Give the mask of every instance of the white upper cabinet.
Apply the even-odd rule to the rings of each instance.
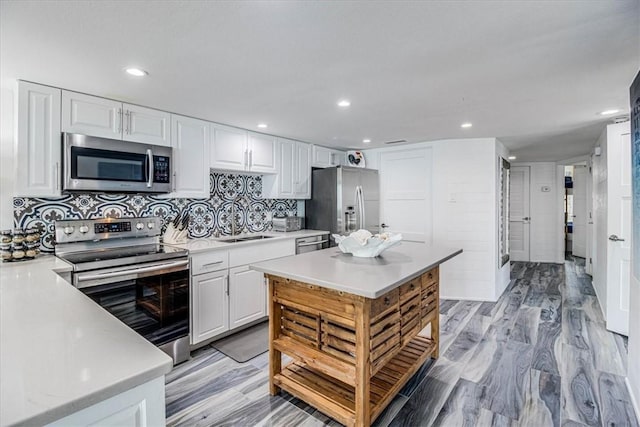
[[[109,138],[122,139],[122,103],[108,99],[62,90],[62,132],[67,132]]]
[[[217,124],[211,124],[211,130],[212,140],[210,154],[210,168],[215,169],[241,171],[246,171],[247,154],[248,132],[245,130]]]
[[[265,175],[263,178],[263,197],[268,198],[306,199],[311,197],[311,145],[304,143],[286,139],[278,138],[276,151],[277,155],[277,175]]]
[[[296,167],[294,168],[295,178],[294,176],[295,191],[294,198],[303,199],[311,198],[311,159],[312,149],[311,145],[297,141],[296,146]]]
[[[345,153],[341,151],[331,149],[317,145],[313,145],[312,150],[312,161],[311,165],[314,167],[323,168],[338,166],[345,164]]]
[[[240,129],[212,123],[212,139],[210,168],[218,170],[273,174],[277,172],[276,161],[276,138],[272,136],[250,132]]]
[[[170,121],[171,114],[162,111],[119,102],[103,98],[62,90],[62,132],[67,132],[151,144],[166,146],[170,146]]]
[[[209,198],[210,194],[209,183],[209,152],[210,142],[209,133],[210,123],[205,121],[177,115],[171,115],[171,124],[172,132],[171,145],[173,149],[173,175],[172,179],[173,185],[173,192],[170,197],[183,198]]]
[[[165,146],[171,146],[170,134],[171,115],[166,112],[139,106],[128,104],[123,104],[124,120],[123,139],[127,141],[151,144]]]
[[[248,145],[248,167],[246,171],[264,173],[277,173],[276,158],[276,138],[273,136],[249,132]]]
[[[18,142],[16,152],[16,164],[17,170],[16,191],[17,195],[42,196],[60,196],[61,170],[61,148],[60,115],[61,91],[60,89],[20,81],[18,85],[18,123],[17,132]]]

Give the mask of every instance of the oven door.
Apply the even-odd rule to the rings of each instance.
[[[170,178],[171,174],[170,167],[171,148],[108,139],[75,134],[66,133],[64,137],[64,174],[63,190],[67,192],[72,191],[108,191],[131,192],[171,192]]]
[[[154,344],[158,346],[189,335],[189,263],[188,258],[133,266],[119,267],[74,274],[73,282],[79,289],[102,307]]]

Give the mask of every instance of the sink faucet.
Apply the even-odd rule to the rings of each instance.
[[[231,211],[231,235],[234,236],[236,235],[236,212],[235,205],[239,198],[242,200],[245,199],[245,195],[241,196],[237,195],[233,198],[232,202]]]

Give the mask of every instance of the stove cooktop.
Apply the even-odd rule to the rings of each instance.
[[[58,257],[73,265],[74,271],[77,272],[112,267],[129,265],[175,258],[186,257],[188,253],[185,249],[178,248],[161,244],[152,244],[148,245],[140,245],[127,247],[89,250],[72,253],[67,253]]]

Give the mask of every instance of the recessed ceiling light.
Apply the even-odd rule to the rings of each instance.
[[[268,127],[269,126],[265,123],[261,123],[256,126],[259,128],[263,128],[263,129]]]
[[[138,68],[132,67],[130,67],[125,69],[125,72],[133,76],[140,77],[142,77],[148,75],[148,72],[144,70]]]
[[[365,143],[369,143],[372,141],[369,139],[363,139],[363,141],[361,142]]]
[[[468,128],[472,127],[472,123],[470,123],[466,122],[468,123],[463,123],[461,126],[461,128]]]
[[[515,156],[508,156],[508,160],[516,160],[517,157]]]
[[[337,105],[340,107],[345,108],[350,106],[351,104],[352,103],[348,100],[344,99],[339,101],[338,101]]]
[[[617,109],[609,109],[611,110],[607,110],[600,112],[600,115],[609,115],[618,113],[621,110]]]

